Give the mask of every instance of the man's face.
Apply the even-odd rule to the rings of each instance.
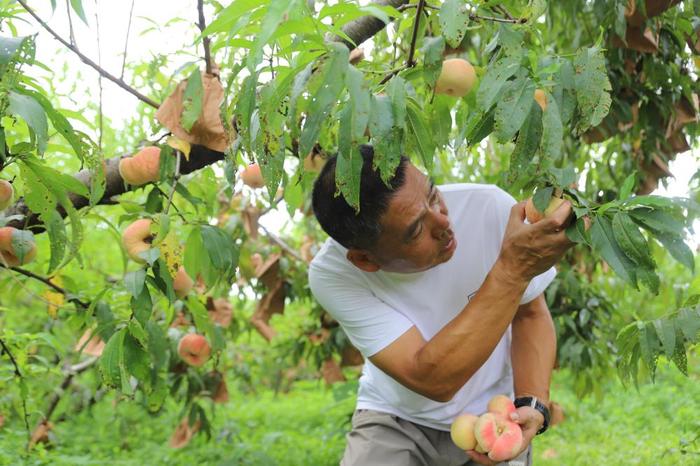
[[[409,162],[406,168],[404,185],[393,196],[386,212],[380,220],[383,231],[373,252],[374,258],[382,270],[403,273],[423,271],[449,260],[453,255],[457,245],[448,215],[448,211],[441,194],[430,180]]]

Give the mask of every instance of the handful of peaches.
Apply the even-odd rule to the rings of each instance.
[[[491,460],[499,462],[511,459],[519,453],[522,447],[523,437],[521,427],[510,419],[510,414],[516,411],[514,404],[507,396],[497,395],[490,400],[487,407],[487,412],[479,416],[463,413],[455,419],[451,426],[451,437],[456,446],[464,450],[475,450],[480,453],[488,454]]]

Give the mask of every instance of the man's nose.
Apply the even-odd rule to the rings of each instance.
[[[434,238],[439,239],[443,239],[446,234],[450,226],[450,222],[449,218],[446,213],[441,210],[439,211],[432,211],[431,215],[432,227],[432,231]]]

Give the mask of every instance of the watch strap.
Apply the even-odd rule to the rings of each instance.
[[[546,405],[535,397],[531,396],[526,396],[524,397],[519,397],[514,400],[514,404],[516,408],[527,406],[537,410],[542,414],[544,418],[544,422],[541,428],[537,431],[536,436],[546,431],[549,425],[550,421],[550,414],[549,410]]]

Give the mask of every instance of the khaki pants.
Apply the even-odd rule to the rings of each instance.
[[[340,466],[477,466],[477,463],[471,462],[469,456],[452,442],[450,433],[419,425],[390,414],[371,410],[361,409],[355,411],[352,420],[352,430],[347,436],[347,445]],[[500,465],[519,466],[531,466],[531,449],[529,448],[516,458]]]

